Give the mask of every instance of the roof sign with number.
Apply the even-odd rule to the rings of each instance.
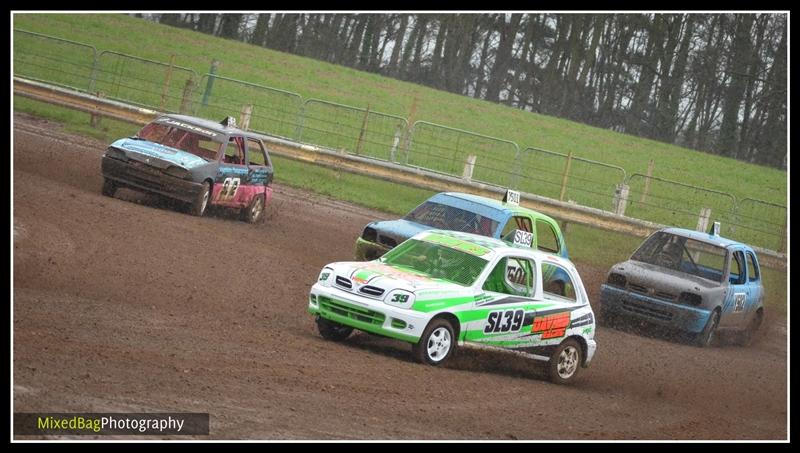
[[[520,198],[520,193],[514,190],[508,189],[505,194],[502,201],[512,205],[519,206]]]

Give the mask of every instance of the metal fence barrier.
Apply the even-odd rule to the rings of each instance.
[[[416,121],[411,128],[405,148],[404,163],[409,166],[421,168],[466,179],[494,185],[517,188],[519,173],[515,171],[516,163],[520,153],[518,145],[511,141],[424,121]]]
[[[98,56],[99,63],[93,92],[101,93],[106,97],[113,99],[122,100],[142,106],[154,108],[167,112],[180,112],[186,86],[196,83],[197,75],[194,70],[176,65],[129,55],[113,51],[102,51]]]
[[[563,201],[572,201],[582,205],[613,211],[615,188],[626,181],[626,171],[621,167],[575,156],[532,147],[523,150],[517,167],[521,174],[519,190]]]
[[[249,128],[261,132],[286,138],[296,139],[296,129],[300,121],[299,114],[302,103],[302,98],[299,94],[253,83],[234,79],[212,74],[204,74],[196,91],[196,97],[203,93],[203,100],[194,99],[193,108],[194,115],[218,120],[227,116],[239,117],[243,106],[252,105]]]
[[[387,161],[394,161],[402,136],[409,126],[406,119],[398,116],[317,99],[308,99],[303,103],[300,123],[296,136],[296,140],[312,143],[334,149]]]
[[[97,57],[97,51],[95,47],[90,45],[65,39],[22,30],[14,29],[13,49],[14,53],[13,62],[15,75],[74,89],[84,92],[91,92],[93,83]]]
[[[701,208],[711,209],[711,217],[718,219],[724,215],[734,212],[736,204],[734,195],[722,192],[666,179],[635,173],[628,178],[629,191],[627,201],[626,215],[632,217],[668,225],[673,225],[693,229],[698,227],[698,219],[701,215]]]
[[[757,244],[762,247],[781,252],[786,252],[786,241],[788,232],[787,227],[787,207],[782,205],[752,198],[746,198],[737,201],[736,209],[730,219],[732,230],[732,236],[746,243]]]

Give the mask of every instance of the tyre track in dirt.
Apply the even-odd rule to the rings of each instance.
[[[14,411],[191,411],[211,413],[211,438],[504,439],[786,439],[786,320],[768,320],[766,332],[752,348],[722,347],[707,349],[600,327],[597,333],[598,351],[594,362],[571,388],[546,383],[539,367],[481,351],[463,351],[444,369],[413,364],[407,345],[359,333],[342,345],[322,341],[306,308],[307,292],[324,263],[352,259],[354,240],[368,221],[388,215],[279,185],[264,225],[248,225],[223,212],[199,219],[159,204],[159,199],[122,190],[116,199],[100,196],[100,157],[107,144],[63,133],[56,124],[18,114],[14,118],[13,196],[14,250]],[[577,263],[593,302],[606,271]]]

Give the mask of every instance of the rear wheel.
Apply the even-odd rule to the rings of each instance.
[[[551,357],[548,364],[548,374],[551,381],[558,384],[568,384],[572,382],[578,374],[583,358],[582,346],[575,340],[571,338],[562,342],[555,351]]]
[[[353,328],[336,323],[318,316],[317,320],[317,324],[320,335],[326,340],[339,342],[345,340],[353,332]]]
[[[211,191],[211,186],[209,182],[205,182],[201,191],[197,194],[195,198],[191,204],[190,213],[195,216],[203,216],[205,213],[210,199]]]
[[[113,197],[117,189],[117,187],[114,181],[104,177],[101,191],[104,196]]]
[[[706,325],[702,331],[696,335],[695,340],[695,344],[700,347],[707,347],[711,345],[713,341],[720,318],[720,314],[718,310],[714,310],[709,318]]]
[[[243,213],[244,220],[250,223],[259,223],[263,222],[264,218],[264,195],[256,195],[253,199],[250,205]]]
[[[754,337],[756,333],[759,329],[763,321],[763,310],[759,309],[753,316],[750,322],[745,330],[738,334],[737,343],[741,346],[748,346],[752,344]]]
[[[449,321],[440,318],[432,321],[427,327],[423,333],[418,343],[412,345],[412,352],[415,358],[418,362],[436,366],[443,364],[453,355],[456,348],[456,340],[453,327]]]

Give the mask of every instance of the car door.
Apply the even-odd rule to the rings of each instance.
[[[273,172],[270,160],[267,156],[262,142],[254,138],[247,138],[246,145],[246,153],[248,173],[246,179],[247,200],[244,201],[249,204],[254,196],[270,192],[267,196],[265,202],[268,202],[272,191],[266,189],[272,183]]]
[[[464,341],[494,346],[515,348],[528,346],[531,340],[525,331],[532,324],[536,306],[535,294],[538,283],[535,262],[527,257],[507,256],[499,259],[481,285],[482,293],[477,297],[472,310],[467,316],[472,321],[465,326]]]
[[[742,326],[746,318],[746,311],[749,304],[751,290],[748,284],[747,273],[747,269],[744,251],[739,248],[733,248],[729,254],[728,263],[728,281],[729,289],[723,304],[720,322],[720,327],[733,328],[738,328]]]
[[[745,322],[750,319],[752,313],[756,311],[760,305],[763,297],[763,289],[761,280],[760,267],[756,256],[754,252],[750,250],[745,251],[747,274],[747,298],[745,310]]]
[[[241,189],[247,184],[249,171],[247,164],[245,150],[245,139],[241,136],[233,135],[230,136],[223,153],[216,177],[212,197],[212,203],[219,205],[238,208],[245,206],[248,198],[245,190]]]
[[[586,297],[585,292],[578,276],[557,262],[551,262],[546,259],[541,262],[542,286],[543,290],[542,295],[541,305],[537,311],[530,331],[533,336],[532,342],[533,346],[544,347],[559,344],[566,336],[574,334],[588,335],[594,327],[594,316],[589,305],[582,302]],[[549,279],[556,279],[562,284],[558,285],[552,285]]]

